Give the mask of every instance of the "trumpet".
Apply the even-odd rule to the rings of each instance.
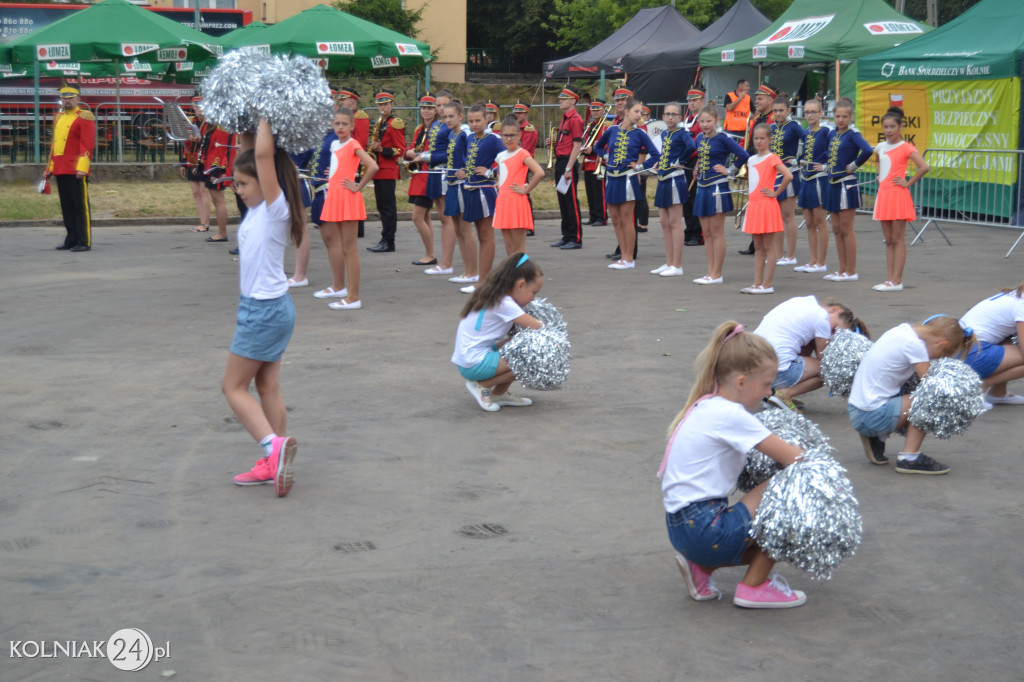
[[[556,139],[558,135],[558,127],[552,126],[549,131],[549,159],[546,168],[550,169],[554,168],[555,160],[555,149]]]

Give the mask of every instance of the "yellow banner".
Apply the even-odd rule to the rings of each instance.
[[[912,143],[922,152],[932,149],[925,157],[931,168],[929,179],[992,183],[1009,185],[1017,181],[1016,158],[1014,154],[985,152],[980,150],[1012,151],[1017,149],[1020,111],[1020,77],[1003,79],[974,81],[942,81],[858,82],[858,126],[865,139],[874,146],[883,140],[881,117],[891,105],[901,106],[905,115],[904,139]]]

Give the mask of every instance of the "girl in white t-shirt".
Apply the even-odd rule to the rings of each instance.
[[[805,593],[790,589],[786,581],[773,570],[775,562],[754,543],[749,531],[767,483],[759,485],[730,507],[727,498],[744,467],[747,452],[755,447],[785,467],[796,461],[803,451],[775,436],[750,413],[769,394],[778,366],[775,352],[765,338],[743,331],[742,325],[730,321],[720,325],[695,364],[698,377],[684,408],[674,420],[660,472],[669,539],[677,552],[676,560],[691,597],[699,602],[722,596],[710,574],[718,567],[745,565],[749,567],[735,594],[734,604],[748,608],[791,608],[805,603]]]
[[[779,370],[772,384],[773,394],[769,401],[778,406],[795,409],[794,397],[820,388],[823,384],[820,374],[820,358],[826,345],[837,328],[850,329],[870,338],[867,328],[855,315],[850,308],[832,299],[822,306],[814,296],[804,296],[789,299],[773,309],[766,315],[753,333],[765,338],[773,347],[778,357]]]
[[[457,365],[462,376],[467,380],[465,385],[483,410],[494,412],[502,406],[529,406],[533,400],[509,393],[508,389],[515,378],[505,359],[497,351],[507,340],[513,324],[534,329],[543,327],[540,321],[524,312],[523,308],[533,300],[543,285],[544,277],[540,267],[524,253],[517,252],[505,259],[497,269],[491,271],[475,290],[461,312],[462,318],[458,326],[452,362]]]
[[[918,325],[902,324],[884,333],[871,347],[861,361],[855,374],[847,408],[851,424],[860,435],[869,461],[878,465],[888,464],[884,440],[892,431],[907,428],[905,447],[897,456],[896,473],[938,475],[948,473],[951,469],[919,451],[926,434],[907,420],[912,396],[900,394],[902,387],[915,373],[922,378],[930,367],[930,360],[943,357],[962,357],[975,343],[973,329],[962,327],[957,318],[946,315],[933,315]]]
[[[232,410],[249,433],[259,442],[264,454],[251,471],[234,477],[235,484],[245,486],[273,483],[278,497],[286,496],[293,484],[292,463],[297,447],[295,439],[286,436],[286,410],[279,386],[280,361],[294,328],[295,314],[284,269],[284,256],[289,236],[297,247],[305,237],[305,213],[299,188],[297,170],[287,153],[276,147],[268,121],[261,119],[258,124],[254,149],[252,133],[240,136],[241,153],[235,162],[233,188],[249,209],[239,229],[240,295],[236,327],[222,384],[222,390]],[[248,391],[254,379],[259,397],[259,402]]]
[[[979,346],[971,349],[964,360],[983,378],[983,388],[989,389],[984,398],[988,404],[1024,405],[1024,396],[1007,393],[1007,381],[1024,377],[1024,353],[1019,340],[1024,334],[1024,281],[1014,289],[1006,289],[974,306],[961,319],[961,324],[973,328],[978,338]],[[1019,338],[1017,343],[1011,343],[1010,338],[1015,335]]]

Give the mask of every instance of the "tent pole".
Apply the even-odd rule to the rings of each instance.
[[[430,84],[431,78],[431,66],[428,62],[425,66],[425,83],[426,91],[430,92],[431,82]]]
[[[37,57],[34,64],[34,110],[35,108],[34,119],[35,140],[34,149],[34,163],[40,163],[40,137],[41,133],[40,118],[40,72],[39,61]]]
[[[605,99],[605,70],[601,69],[600,72],[600,85],[599,96],[602,100]]]
[[[122,120],[121,119],[121,94],[120,87],[119,58],[115,58],[114,63],[115,69],[114,73],[116,92],[116,116],[117,114],[116,128],[118,151],[118,164],[124,164],[123,151]]]
[[[840,61],[837,59],[835,63],[835,93],[836,101],[838,101],[840,94]]]

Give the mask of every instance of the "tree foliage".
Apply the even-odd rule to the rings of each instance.
[[[418,33],[417,24],[421,21],[423,12],[422,8],[417,10],[404,9],[401,0],[337,0],[332,4],[335,8],[413,38],[417,37]]]
[[[554,40],[553,33],[542,26],[552,11],[552,0],[474,0],[467,3],[467,35],[468,47],[479,47],[506,50],[512,57],[520,58],[530,55],[549,52],[548,44]]]

